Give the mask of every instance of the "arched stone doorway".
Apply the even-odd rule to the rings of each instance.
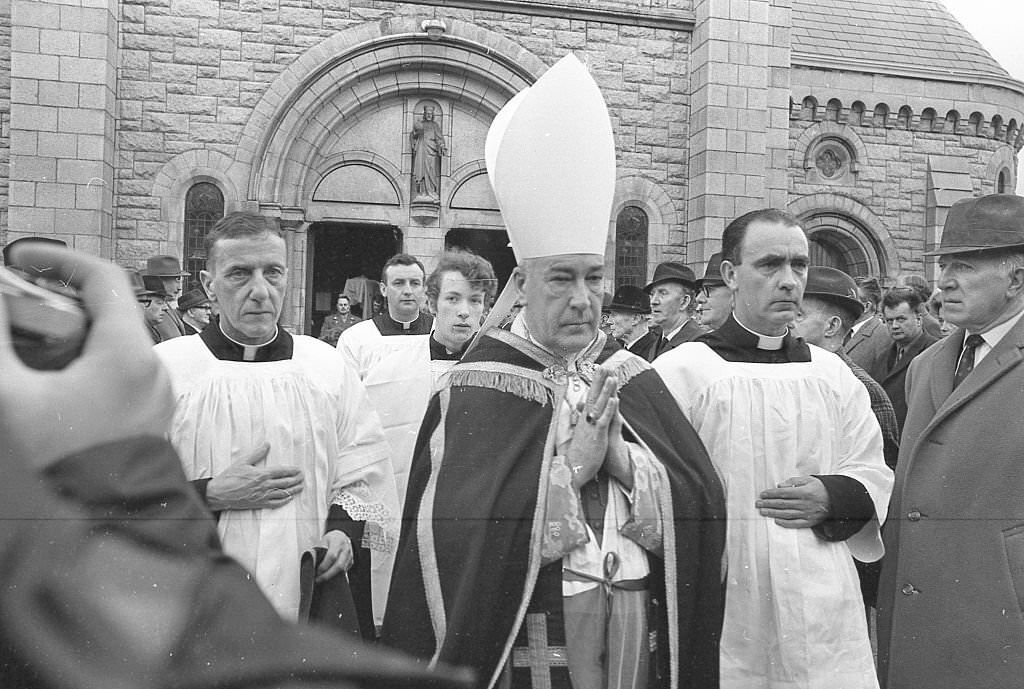
[[[489,237],[504,235],[501,217],[490,191],[483,162],[486,133],[497,111],[517,92],[534,81],[545,68],[544,63],[501,36],[458,20],[450,21],[441,37],[428,37],[414,18],[396,18],[339,33],[306,52],[278,78],[254,112],[240,146],[239,170],[247,170],[246,188],[263,212],[302,220],[314,235],[295,243],[292,268],[307,267],[308,273],[290,287],[301,294],[292,302],[302,310],[290,319],[312,332],[325,313],[319,308],[338,277],[317,254],[343,250],[327,248],[335,241],[382,264],[371,249],[338,238],[350,230],[328,228],[389,227],[400,237],[394,249],[418,256],[430,269],[445,244],[467,245],[491,259],[500,275],[512,272],[504,257],[507,241],[492,247]],[[428,108],[444,145],[439,147],[436,188],[431,180],[431,194],[414,193],[413,175],[417,154],[415,130],[423,131],[423,113]],[[353,255],[346,261],[358,263],[365,257]]]
[[[869,233],[852,219],[837,213],[817,213],[802,221],[808,237],[811,264],[839,269],[854,277],[884,274],[885,269],[884,264],[879,261],[880,253],[875,246]]]

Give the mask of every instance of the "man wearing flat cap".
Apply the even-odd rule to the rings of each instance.
[[[660,336],[654,356],[659,356],[683,343],[694,340],[704,332],[691,317],[697,286],[697,280],[693,271],[686,265],[676,262],[664,262],[656,267],[653,280],[643,288],[650,298],[652,324],[658,327]]]
[[[997,194],[959,201],[949,210],[939,247],[925,254],[937,256],[941,272],[937,284],[943,295],[943,316],[958,329],[914,359],[906,378],[908,408],[886,536],[887,555],[879,593],[879,658],[882,683],[890,689],[925,687],[932,689],[1020,686],[1024,672],[1024,428],[1021,411],[1024,386],[1024,197]]]
[[[607,308],[611,321],[611,335],[629,351],[649,361],[653,360],[658,340],[658,335],[650,331],[647,315],[651,311],[648,297],[640,288],[633,286],[623,286],[616,290]]]
[[[725,323],[732,311],[733,302],[732,293],[721,277],[720,266],[723,257],[720,251],[710,257],[704,276],[697,283],[696,310],[698,324],[709,331],[716,329]]]
[[[485,150],[488,171],[519,265],[473,347],[449,372],[428,407],[414,455],[382,641],[430,662],[452,662],[475,669],[478,687],[589,689],[599,687],[718,689],[718,638],[722,601],[723,496],[720,483],[690,424],[669,401],[669,393],[645,360],[622,349],[598,329],[603,291],[606,241],[615,187],[615,149],[610,120],[599,88],[579,60],[569,54],[502,109],[489,130]],[[515,297],[524,305],[508,330],[487,327]]]
[[[179,260],[173,256],[165,255],[158,255],[147,258],[146,267],[141,271],[144,277],[158,279],[162,284],[162,291],[168,304],[167,315],[157,327],[162,341],[188,334],[181,318],[177,310],[177,299],[182,291],[182,280],[191,274],[182,270]]]

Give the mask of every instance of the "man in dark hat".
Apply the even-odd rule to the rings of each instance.
[[[698,292],[696,296],[696,308],[697,320],[701,326],[709,330],[717,329],[727,320],[733,305],[732,293],[721,278],[720,267],[722,255],[719,251],[711,256],[702,279],[698,281]]]
[[[848,356],[843,350],[843,340],[864,308],[859,298],[855,281],[847,274],[834,268],[811,266],[808,271],[804,297],[792,330],[808,343],[834,353],[846,363],[868,392],[873,413],[882,431],[884,457],[888,466],[894,469],[899,449],[899,426],[893,404],[882,386]],[[874,607],[876,603],[878,580],[882,562],[867,563],[855,561],[866,606]]]
[[[182,290],[182,280],[191,274],[182,270],[180,262],[176,257],[167,255],[160,255],[147,258],[146,268],[142,272],[143,277],[158,278],[162,285],[161,290],[164,294],[168,304],[167,315],[159,325],[158,330],[163,341],[188,334],[181,318],[178,313],[176,301]]]
[[[194,288],[178,299],[178,312],[188,335],[200,333],[210,323],[212,311],[211,300],[201,288]]]
[[[665,262],[657,266],[651,283],[644,287],[644,291],[649,295],[653,325],[658,326],[661,334],[654,357],[673,349],[682,343],[694,340],[704,332],[691,317],[697,285],[695,274],[688,266],[677,262]]]
[[[879,593],[879,668],[883,686],[951,689],[968,686],[1001,687],[1019,686],[1024,672],[1024,466],[1021,462],[1024,434],[1021,412],[1024,364],[1024,197],[997,194],[960,200],[949,210],[939,247],[925,254],[938,256],[944,317],[959,328],[917,357],[910,366],[906,381],[908,407],[886,537],[887,554]]]
[[[650,331],[647,316],[651,311],[648,297],[641,288],[633,286],[624,286],[616,290],[608,306],[611,322],[611,335],[629,351],[649,361],[653,360],[658,341],[658,335]]]
[[[164,341],[158,327],[164,321],[169,310],[162,284],[159,278],[141,275],[139,271],[128,268],[127,272],[137,301],[140,307],[147,330],[154,343]]]

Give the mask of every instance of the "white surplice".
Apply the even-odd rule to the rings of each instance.
[[[267,441],[271,449],[261,467],[295,466],[303,471],[304,489],[285,505],[276,509],[223,511],[217,528],[225,550],[248,570],[283,618],[296,620],[299,600],[299,565],[301,552],[319,543],[331,504],[342,505],[353,519],[367,521],[364,544],[371,548],[374,616],[382,616],[390,576],[400,511],[388,449],[379,421],[355,372],[330,345],[307,336],[294,336],[293,358],[285,361],[251,362],[217,360],[198,335],[170,340],[155,349],[169,371],[177,403],[170,438],[181,457],[188,480],[211,478]]]
[[[687,343],[660,357],[653,365],[702,439],[724,483],[727,497],[727,583],[725,617],[721,647],[722,689],[878,689],[857,574],[850,554],[862,561],[877,561],[883,552],[879,529],[885,517],[894,477],[883,461],[881,434],[865,388],[837,356],[811,345],[811,361],[769,364],[726,361],[704,343]],[[854,478],[866,488],[875,507],[875,518],[845,542],[826,542],[810,529],[787,529],[760,515],[754,505],[760,493],[791,477],[836,474]]]

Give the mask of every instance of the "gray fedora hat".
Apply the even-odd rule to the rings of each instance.
[[[680,283],[693,289],[697,289],[697,279],[692,269],[682,263],[676,262],[665,262],[658,265],[655,270],[654,276],[651,282],[643,288],[643,292],[648,292],[659,284],[672,281]]]
[[[176,257],[167,255],[153,256],[148,258],[146,268],[141,272],[146,276],[173,277],[186,277],[192,275],[182,270],[179,261]]]
[[[1008,194],[992,194],[986,196],[964,199],[955,203],[948,211],[940,244],[937,248],[924,254],[928,256],[962,253],[999,249],[1024,248],[1024,197]]]
[[[852,312],[855,317],[859,318],[863,313],[864,305],[858,298],[857,285],[853,278],[846,273],[835,268],[819,266],[812,266],[808,269],[804,297],[813,297],[832,302]]]
[[[648,315],[651,311],[649,296],[639,287],[627,285],[618,288],[615,293],[608,307],[608,311],[622,311]]]

